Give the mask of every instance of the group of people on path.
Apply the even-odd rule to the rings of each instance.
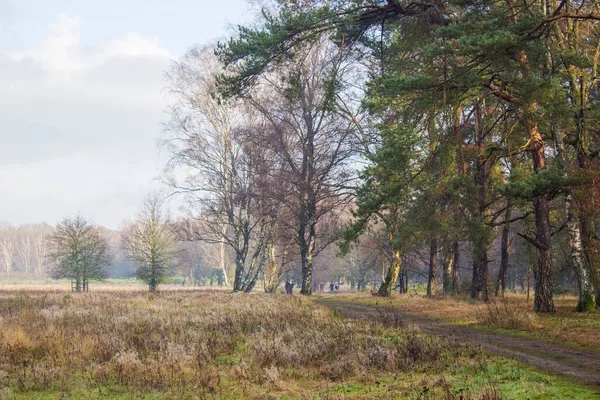
[[[293,294],[293,289],[295,285],[294,281],[291,278],[286,281],[285,286],[285,290],[286,294]],[[339,282],[333,283],[335,282],[331,282],[329,286],[330,293],[331,292],[336,292],[340,290],[340,284]],[[324,293],[325,289],[325,283],[320,282],[319,287],[319,291]]]

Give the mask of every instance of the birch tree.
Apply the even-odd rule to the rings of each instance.
[[[272,150],[280,161],[279,182],[286,182],[286,190],[281,191],[279,198],[291,212],[292,219],[287,223],[294,230],[302,267],[302,281],[301,294],[310,295],[312,288],[313,259],[329,242],[318,229],[320,221],[326,216],[341,211],[349,199],[347,190],[355,176],[349,165],[356,153],[355,132],[355,123],[342,117],[338,102],[341,97],[341,76],[346,65],[346,55],[323,37],[313,45],[300,48],[294,58],[260,80],[254,89],[245,96],[266,120],[266,129],[252,139],[260,148]]]
[[[46,236],[42,233],[35,236],[33,243],[33,253],[35,274],[38,278],[43,276],[47,272],[46,268],[48,265],[47,249],[46,240]]]
[[[185,194],[190,219],[180,225],[179,231],[185,240],[200,240],[228,247],[234,254],[235,272],[233,278],[233,291],[251,292],[260,277],[267,258],[267,239],[274,222],[271,203],[266,197],[269,162],[267,154],[246,139],[262,128],[261,122],[245,103],[218,99],[216,95],[216,76],[221,73],[222,67],[212,53],[210,48],[201,49],[195,48],[190,51],[182,61],[174,65],[168,75],[173,102],[170,108],[170,121],[166,124],[167,134],[164,144],[171,154],[171,158],[166,168],[166,180],[176,193]],[[225,268],[225,247],[221,247],[221,268]]]
[[[33,244],[30,236],[26,236],[20,239],[18,250],[18,254],[21,261],[22,268],[26,275],[30,275],[32,271],[33,255]]]
[[[7,276],[10,276],[13,269],[14,249],[13,241],[10,237],[4,236],[0,241],[0,250],[2,253],[2,260],[3,266]]]

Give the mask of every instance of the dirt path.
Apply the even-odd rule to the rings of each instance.
[[[581,350],[570,347],[538,341],[532,339],[510,336],[500,333],[483,331],[467,327],[454,325],[407,313],[396,309],[376,307],[359,304],[333,298],[320,298],[316,302],[331,308],[347,317],[361,319],[381,319],[382,314],[392,318],[400,318],[410,326],[416,326],[423,332],[443,338],[480,347],[492,353],[512,358],[549,373],[569,377],[588,386],[600,389],[600,358],[592,354],[587,354]]]

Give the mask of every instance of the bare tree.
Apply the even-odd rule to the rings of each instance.
[[[7,276],[10,276],[13,268],[14,251],[14,247],[13,242],[11,238],[5,235],[0,241],[0,250],[2,253],[2,260],[5,272]]]
[[[31,270],[33,259],[33,244],[30,236],[26,236],[21,239],[17,251],[22,264],[22,268],[26,275],[30,275],[32,271]]]
[[[73,217],[64,218],[57,226],[55,232],[48,237],[49,257],[53,260],[55,265],[51,273],[54,278],[70,278],[74,284],[74,290],[79,291],[87,291],[89,280],[103,279],[107,276],[106,267],[112,262],[108,244],[105,238],[101,233],[99,228],[78,214]]]
[[[186,195],[191,218],[180,225],[181,238],[185,240],[200,240],[221,246],[220,268],[225,270],[226,246],[234,253],[235,272],[233,278],[233,290],[248,292],[254,288],[266,262],[268,233],[273,223],[271,208],[264,195],[266,169],[269,163],[264,152],[259,151],[255,144],[245,139],[260,127],[260,123],[250,107],[242,102],[227,102],[215,98],[216,88],[216,76],[223,69],[210,49],[192,49],[181,62],[174,65],[168,76],[174,101],[170,109],[171,118],[167,126],[167,138],[164,143],[172,155],[166,169],[167,182],[175,191]]]
[[[34,251],[34,263],[35,274],[38,278],[42,276],[46,273],[46,269],[48,265],[48,263],[46,237],[43,232],[35,236],[33,245]]]
[[[131,224],[124,230],[122,239],[125,256],[137,267],[135,275],[148,284],[150,292],[155,292],[159,283],[163,282],[173,271],[178,261],[178,251],[175,240],[175,236],[171,228],[168,214],[164,209],[164,201],[157,193],[147,197],[143,203],[137,221]]]
[[[248,94],[249,101],[266,118],[265,128],[252,138],[263,149],[275,152],[279,165],[278,178],[287,184],[279,189],[279,200],[290,209],[293,217],[287,221],[289,228],[294,230],[302,265],[302,294],[310,295],[312,288],[313,258],[330,242],[318,228],[323,217],[336,211],[340,212],[349,199],[348,185],[355,178],[354,171],[349,165],[356,149],[355,123],[347,118],[347,102],[342,110],[339,103],[342,87],[340,78],[345,67],[345,55],[324,39],[318,43],[299,51],[295,58],[261,79],[254,91]],[[331,226],[331,221],[324,225]]]

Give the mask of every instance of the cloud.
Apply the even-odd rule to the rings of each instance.
[[[74,73],[109,62],[115,58],[156,57],[170,59],[176,59],[168,50],[161,48],[158,37],[148,37],[132,31],[94,47],[86,48],[81,45],[81,17],[64,14],[59,14],[56,23],[52,25],[50,33],[40,49],[11,52],[7,55],[14,61],[20,61],[24,59],[32,59],[40,63],[45,70],[57,74]]]
[[[0,86],[4,89],[0,101],[0,182],[0,219],[17,223],[43,221],[54,222],[71,207],[74,212],[93,203],[102,219],[96,221],[114,227],[124,218],[130,217],[132,199],[142,200],[143,194],[151,188],[161,163],[155,140],[160,136],[160,123],[164,118],[163,72],[176,58],[160,45],[160,39],[130,32],[91,46],[83,46],[80,34],[83,22],[79,17],[64,14],[58,16],[48,35],[38,48],[0,53]],[[121,208],[119,199],[125,203]]]

